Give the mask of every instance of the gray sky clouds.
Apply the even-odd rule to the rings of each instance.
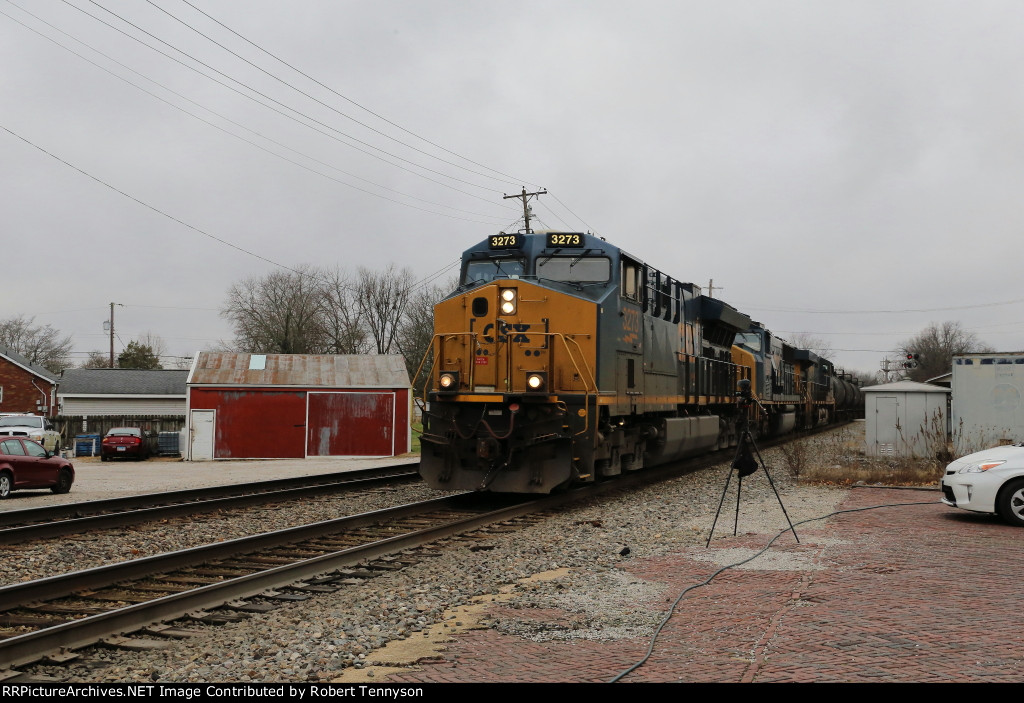
[[[424,278],[456,259],[460,251],[517,219],[516,209],[500,195],[539,185],[552,191],[534,210],[547,227],[587,229],[559,200],[600,234],[675,277],[721,288],[720,296],[779,332],[810,332],[832,342],[840,367],[875,370],[883,351],[935,320],[957,319],[996,349],[1024,350],[1024,303],[992,304],[1024,298],[1013,274],[1021,216],[1024,6],[1011,2],[603,2],[390,2],[192,0],[195,6],[337,92],[414,133],[484,166],[468,163],[382,121],[261,53],[180,0],[0,0],[0,124],[88,173],[177,219],[282,265],[408,266]],[[170,353],[187,354],[231,335],[217,311],[231,282],[274,268],[139,205],[0,130],[1,239],[6,253],[0,317],[23,313],[75,335],[75,350],[107,349],[102,324],[113,300],[123,343],[149,330],[167,339]],[[261,105],[151,50],[81,12],[76,7],[229,84],[195,58],[282,104]],[[157,8],[162,8],[321,102],[301,95],[201,37]],[[179,55],[141,30],[185,51]],[[365,129],[340,111],[395,139]]]

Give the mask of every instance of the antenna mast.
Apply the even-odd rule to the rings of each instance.
[[[529,234],[533,232],[530,226],[530,213],[528,205],[528,201],[530,197],[542,195],[547,193],[546,189],[531,193],[527,193],[523,186],[521,194],[513,195],[510,196],[503,193],[503,199],[516,198],[522,199],[523,207],[525,227],[525,233]]]

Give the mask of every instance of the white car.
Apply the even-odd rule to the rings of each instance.
[[[995,513],[1011,525],[1024,526],[1024,444],[997,447],[965,456],[949,464],[941,482],[943,495],[942,502],[948,505],[976,512]]]
[[[38,443],[53,454],[59,453],[60,448],[60,434],[54,430],[52,425],[47,419],[40,416],[28,415],[7,415],[0,418],[0,437],[11,436],[18,436],[30,439]]]

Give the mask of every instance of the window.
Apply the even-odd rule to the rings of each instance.
[[[0,443],[0,451],[4,454],[21,456],[25,456],[25,451],[21,442],[17,440],[7,440]]]
[[[46,458],[48,452],[41,446],[33,442],[26,442],[24,445],[27,450],[27,454],[30,456],[40,458]]]
[[[467,261],[462,283],[464,285],[471,285],[479,283],[485,283],[497,279],[523,275],[525,271],[525,260],[520,258],[492,258]]]
[[[744,346],[753,351],[761,351],[761,342],[760,335],[755,332],[744,332],[736,335],[736,339],[735,344]]]
[[[639,264],[624,258],[621,267],[621,293],[622,297],[637,301],[641,301],[641,295],[642,289],[640,280],[641,274],[641,268]]]
[[[603,257],[559,256],[551,256],[537,260],[536,273],[537,277],[560,282],[577,283],[606,283],[610,278],[611,274],[610,259]]]

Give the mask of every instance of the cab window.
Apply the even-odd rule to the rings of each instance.
[[[638,263],[624,258],[621,263],[621,272],[620,293],[622,297],[637,301],[641,301],[642,289],[641,280],[642,268]]]
[[[536,266],[536,277],[554,281],[574,283],[606,283],[611,278],[611,267],[610,260],[605,257],[552,256],[538,259]]]
[[[507,278],[514,276],[522,276],[525,271],[525,260],[521,258],[493,258],[467,261],[462,281],[463,285],[473,285],[479,283],[485,283],[496,279]]]

